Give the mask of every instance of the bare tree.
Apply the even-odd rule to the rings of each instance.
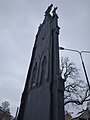
[[[6,114],[10,114],[10,105],[8,101],[5,101],[4,103],[3,101],[0,107],[2,111],[2,115],[0,119],[1,120],[3,120],[4,116],[6,116]]]
[[[86,83],[85,84],[84,80],[81,80],[80,75],[80,70],[78,69],[77,68],[75,64],[69,60],[69,58],[67,57],[63,58],[65,57],[61,57],[60,69],[60,73],[61,77],[65,80],[65,85],[64,100],[64,105],[70,104],[77,105],[81,105],[85,102],[90,100],[90,97],[89,90]]]
[[[10,105],[8,101],[4,101],[6,102],[2,102],[1,109],[4,111],[8,113],[10,113]]]

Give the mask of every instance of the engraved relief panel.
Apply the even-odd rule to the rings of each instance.
[[[38,63],[39,65],[38,58],[36,62],[36,60],[34,60],[32,68],[32,70],[30,78],[29,89],[30,91],[30,88],[33,88],[37,86],[37,84],[38,80],[37,82],[38,76],[38,71],[39,67]]]
[[[46,82],[45,78],[46,74],[46,70],[47,62],[46,56],[44,56],[41,67],[41,79],[40,80],[41,84],[44,84]]]
[[[41,84],[41,85],[46,83],[48,81],[49,69],[49,59],[48,50],[46,51],[44,51],[42,55],[40,67],[39,80],[39,84]]]
[[[37,80],[36,76],[37,78],[37,61],[34,65],[32,72],[31,83],[31,87],[34,87],[37,83],[36,78]]]

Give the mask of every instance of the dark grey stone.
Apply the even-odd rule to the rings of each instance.
[[[53,5],[51,4],[48,8],[45,13],[45,18],[42,24],[40,24],[36,38],[32,54],[32,56],[29,69],[28,72],[25,86],[24,91],[22,95],[20,109],[18,117],[18,120],[64,120],[64,98],[63,100],[64,94],[64,83],[63,79],[59,77],[59,47],[58,38],[59,32],[58,21],[58,17],[56,13],[56,11],[57,7],[55,7],[53,11],[53,15],[50,14],[51,10]]]
[[[49,119],[50,117],[50,85],[49,84],[45,84],[44,86],[37,89],[33,90],[30,92],[26,107],[25,115],[24,116],[24,120],[30,120],[28,119],[33,120],[51,120]]]

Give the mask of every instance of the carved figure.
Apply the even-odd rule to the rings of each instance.
[[[54,7],[54,10],[52,11],[53,15],[53,17],[56,13],[56,11],[58,7]]]
[[[45,12],[45,15],[49,14],[53,6],[53,4],[51,4],[47,9]]]

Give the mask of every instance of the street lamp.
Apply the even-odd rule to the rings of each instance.
[[[75,52],[79,53],[81,60],[81,61],[83,68],[86,79],[89,89],[90,91],[90,86],[88,77],[85,66],[82,55],[82,53],[90,53],[90,51],[80,51],[72,49],[68,49],[63,47],[59,47],[59,50],[66,50]]]

